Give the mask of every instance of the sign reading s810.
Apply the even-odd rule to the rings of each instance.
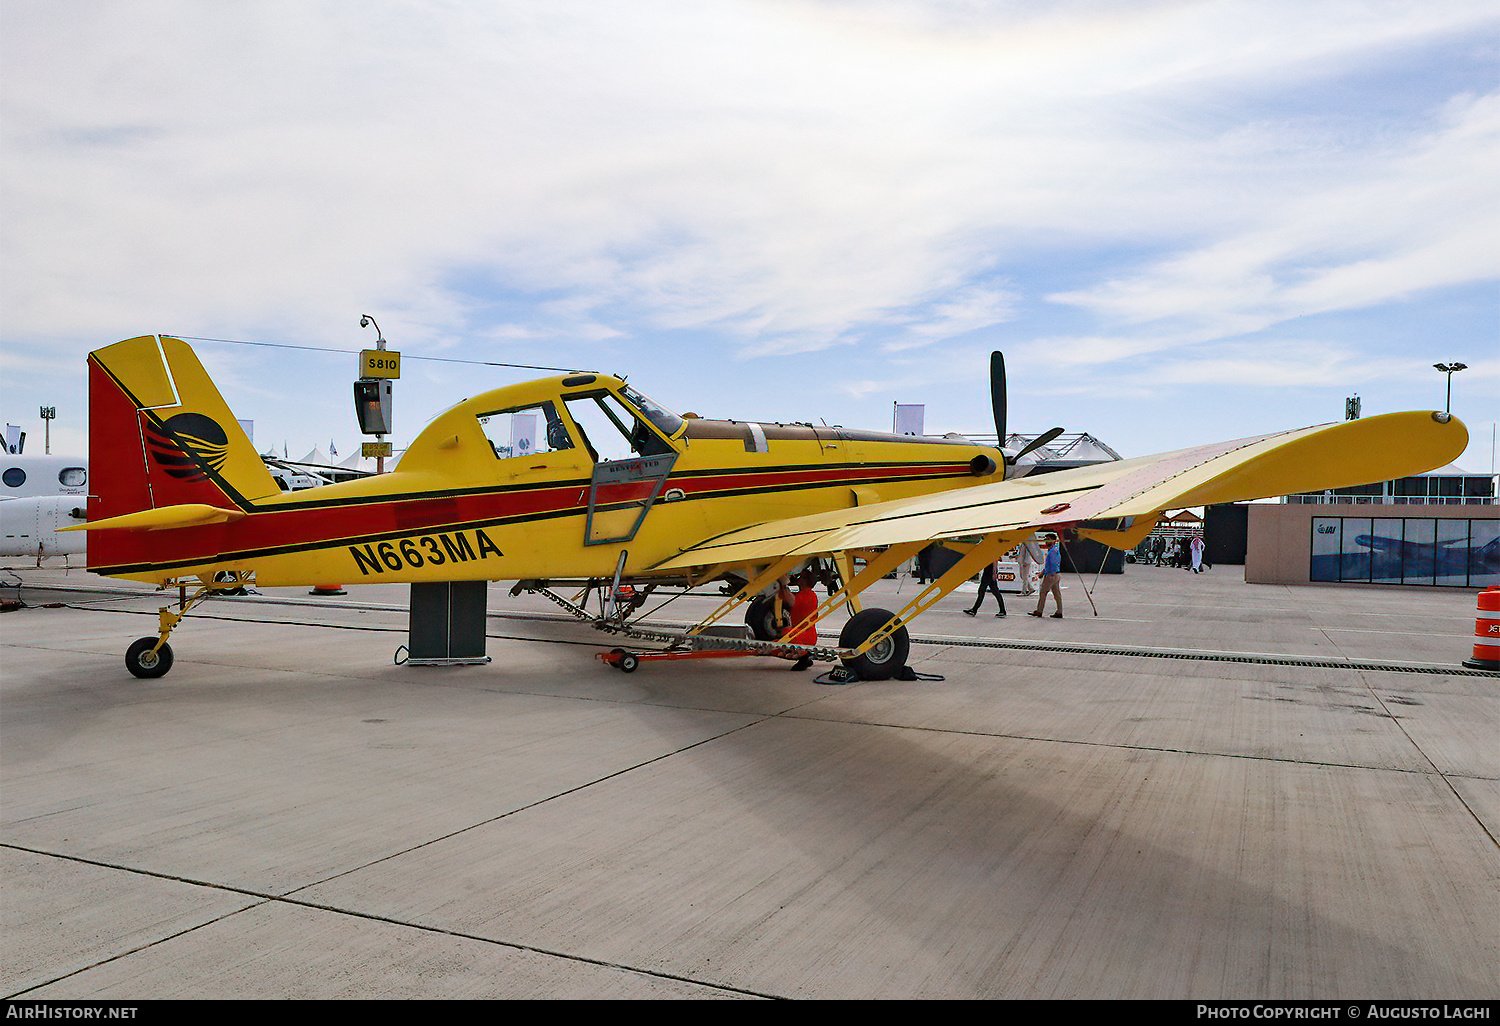
[[[384,378],[395,379],[400,377],[400,352],[391,350],[361,350],[359,358],[359,376],[366,378]]]

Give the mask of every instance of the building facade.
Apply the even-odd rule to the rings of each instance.
[[[1479,589],[1500,584],[1500,509],[1492,501],[1485,504],[1385,504],[1378,510],[1360,504],[1309,503],[1253,504],[1248,507],[1245,578],[1248,583],[1308,584],[1415,585]]]

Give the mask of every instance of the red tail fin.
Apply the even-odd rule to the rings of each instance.
[[[90,523],[151,509],[192,503],[246,512],[256,500],[280,491],[190,347],[179,339],[145,335],[95,351],[89,356],[89,442],[91,483],[88,516]],[[175,532],[89,531],[89,567],[97,569],[139,565],[203,553],[212,548],[213,528],[193,528]]]

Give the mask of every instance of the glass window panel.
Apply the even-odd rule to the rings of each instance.
[[[1403,520],[1394,518],[1374,519],[1371,525],[1367,543],[1371,551],[1371,581],[1378,583],[1401,583],[1403,579]]]
[[[1344,518],[1342,539],[1340,579],[1346,581],[1369,582],[1371,573],[1371,551],[1370,546],[1371,518]]]
[[[682,418],[668,410],[628,385],[623,385],[622,390],[625,399],[631,403],[664,434],[670,437],[678,431],[682,424]]]
[[[1436,521],[1435,575],[1434,584],[1462,587],[1467,584],[1468,566],[1469,521],[1465,520],[1441,519]]]
[[[1341,517],[1314,517],[1310,561],[1310,581],[1337,581],[1341,579],[1340,569],[1341,549]]]
[[[544,402],[532,406],[499,411],[477,417],[479,424],[497,458],[506,459],[536,455],[574,447],[566,428],[551,402]]]
[[[1405,523],[1405,535],[1403,545],[1403,584],[1434,584],[1436,539],[1436,520],[1432,518],[1406,518]]]
[[[637,456],[665,455],[673,450],[632,410],[610,393],[592,393],[581,396],[564,398],[568,413],[582,430],[597,462],[608,462],[631,459]]]
[[[1500,520],[1472,520],[1470,525],[1469,572],[1469,586],[1477,588],[1500,586]]]

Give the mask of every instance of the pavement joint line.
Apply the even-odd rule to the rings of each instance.
[[[1500,678],[1500,671],[1480,670],[1463,667],[1412,661],[1359,659],[1351,657],[1323,658],[1285,655],[1276,653],[1232,652],[1147,646],[1112,646],[1090,642],[1053,642],[1034,640],[973,638],[957,636],[910,636],[911,643],[948,647],[969,647],[1152,658],[1325,668]],[[399,632],[406,628],[366,625],[323,624],[300,621],[258,621],[250,618],[197,613],[196,619],[370,631]],[[573,618],[543,614],[492,614],[487,618],[545,620],[561,623],[578,623]],[[589,647],[603,647],[604,642],[571,641],[563,639],[537,639],[485,634],[500,640],[538,641]],[[155,615],[152,611],[97,609],[92,611]],[[1325,628],[1314,625],[1313,630],[1358,630],[1339,628]],[[353,607],[342,604],[340,608],[379,608],[373,606]],[[1417,633],[1413,632],[1369,632],[1374,633]],[[667,626],[685,626],[670,622]],[[1466,639],[1467,635],[1450,635]]]
[[[1098,741],[987,731],[979,731],[950,727],[936,727],[868,720],[849,719],[840,717],[831,722],[913,731],[1038,742],[1139,752],[1212,758],[1223,758],[1330,769],[1343,769],[1408,774],[1416,776],[1436,775],[1448,779],[1435,765],[1431,771],[1398,767],[1269,756],[1241,752],[1213,751],[1138,745],[1119,742]],[[792,712],[784,714],[785,718],[819,720],[825,718]],[[1500,777],[1461,776],[1461,779],[1481,781],[1500,780]],[[1398,718],[1386,713],[1393,720]]]
[[[1053,761],[1063,749],[1046,747],[1045,742],[1086,747],[1084,752],[1062,759],[1083,759],[1082,765],[1109,766],[1122,760],[1128,764],[1134,754],[1151,754],[1146,766],[1157,767],[1149,777],[1157,779],[1163,767],[1178,767],[1170,773],[1184,777],[1201,776],[1208,771],[1233,778],[1262,779],[1273,782],[1287,779],[1282,769],[1305,782],[1326,781],[1314,789],[1339,799],[1358,802],[1369,796],[1367,792],[1392,793],[1391,808],[1418,802],[1425,816],[1428,811],[1441,815],[1446,833],[1455,840],[1454,854],[1467,854],[1466,867],[1455,860],[1446,864],[1463,875],[1455,878],[1483,879],[1484,873],[1471,861],[1473,848],[1481,838],[1473,835],[1470,817],[1474,816],[1474,808],[1486,813],[1485,798],[1500,771],[1486,755],[1487,743],[1483,739],[1490,734],[1493,687],[1465,680],[1448,668],[1430,671],[1451,675],[1429,679],[1412,674],[1376,675],[1376,670],[1348,675],[1320,669],[1294,672],[1279,667],[1264,668],[1226,666],[1224,663],[1188,666],[1178,663],[1141,661],[1139,658],[1099,658],[1097,655],[1068,655],[1047,661],[1020,652],[945,652],[944,647],[982,646],[986,639],[982,637],[962,637],[981,634],[976,626],[958,618],[958,609],[940,609],[922,625],[934,628],[930,633],[937,636],[914,640],[911,663],[919,669],[934,665],[961,679],[950,684],[949,700],[960,699],[957,714],[951,708],[946,715],[932,715],[925,711],[923,695],[938,696],[942,691],[909,691],[898,686],[850,692],[844,695],[824,694],[824,688],[806,688],[800,673],[781,678],[763,675],[759,667],[742,667],[753,671],[728,676],[743,677],[746,681],[727,681],[729,686],[698,687],[699,673],[658,674],[660,681],[675,676],[682,687],[665,693],[669,708],[685,697],[692,706],[722,702],[727,694],[743,688],[748,694],[761,682],[778,687],[764,687],[760,699],[740,707],[712,710],[719,715],[695,714],[689,718],[690,732],[673,731],[672,734],[622,752],[602,765],[596,762],[592,770],[556,776],[546,785],[547,776],[533,778],[544,786],[526,789],[506,802],[480,794],[479,801],[445,824],[431,826],[440,833],[475,821],[489,821],[498,811],[507,814],[511,804],[536,799],[544,803],[551,793],[598,775],[605,785],[597,796],[591,790],[539,810],[535,820],[517,817],[517,824],[495,823],[494,829],[474,838],[457,838],[449,850],[437,845],[432,853],[415,852],[416,863],[386,862],[386,869],[371,868],[371,877],[399,881],[424,874],[416,871],[426,865],[445,860],[445,854],[454,850],[489,848],[494,839],[522,829],[525,832],[549,823],[566,823],[579,808],[610,808],[616,796],[724,756],[705,746],[702,752],[688,752],[688,763],[656,762],[653,766],[650,757],[656,755],[660,760],[678,746],[689,746],[697,737],[705,739],[699,743],[721,738],[730,745],[728,752],[743,749],[746,744],[757,745],[765,739],[740,737],[732,730],[757,725],[759,732],[788,737],[828,735],[831,744],[858,738],[860,733],[819,728],[810,721],[842,714],[859,718],[835,722],[866,724],[893,739],[903,736],[897,732],[915,729],[934,733],[932,741],[922,743],[923,748],[997,750],[990,739],[1022,739],[1043,742],[1045,747],[1011,746],[1008,742],[998,750],[1011,749],[1012,755],[1001,761]],[[254,933],[273,930],[281,915],[289,913],[305,925],[317,924],[324,913],[347,917],[324,921],[324,928],[336,933],[374,930],[374,922],[360,928],[360,918],[397,925],[390,938],[398,946],[418,941],[421,948],[420,938],[402,938],[401,925],[412,925],[437,946],[469,946],[463,940],[444,940],[434,934],[450,933],[454,937],[469,937],[457,930],[474,930],[488,935],[477,940],[505,946],[505,937],[531,938],[533,942],[548,943],[554,939],[565,946],[578,943],[582,953],[596,958],[633,960],[639,957],[643,966],[673,973],[693,974],[756,987],[761,982],[768,983],[765,989],[785,996],[797,988],[780,991],[785,984],[749,978],[726,966],[716,957],[708,962],[695,957],[690,950],[680,958],[663,958],[661,939],[648,936],[644,948],[633,944],[625,948],[612,943],[606,946],[589,943],[572,931],[541,931],[507,913],[507,904],[499,896],[487,915],[479,908],[459,917],[440,905],[379,897],[385,888],[366,888],[358,878],[339,877],[348,881],[336,887],[336,880],[319,887],[304,885],[322,896],[315,899],[304,888],[281,897],[269,897],[266,900],[279,900],[286,911],[261,910],[248,919],[225,921],[227,909],[261,909],[263,902],[257,898],[224,893],[225,906],[218,906],[214,893],[208,889],[195,900],[183,902],[188,907],[181,919],[146,921],[142,931],[117,935],[109,947],[74,953],[79,966],[85,962],[116,964],[116,970],[108,967],[79,976],[68,962],[35,960],[26,975],[10,985],[27,987],[27,995],[65,990],[62,986],[38,987],[32,982],[45,974],[74,979],[66,989],[86,988],[103,976],[138,975],[142,963],[149,965],[166,958],[169,966],[180,950],[207,946],[209,938],[220,936],[204,930],[202,935],[182,927],[201,920],[220,924],[215,928],[232,936],[241,933],[241,925],[254,925]],[[1253,653],[1277,664],[1308,659],[1334,659],[1339,667],[1364,672],[1368,668],[1353,662],[1389,654],[1399,656],[1400,651],[1408,651],[1408,667],[1389,667],[1395,669],[1458,663],[1449,654],[1456,647],[1448,640],[1461,635],[1435,634],[1433,642],[1418,646],[1410,635],[1404,643],[1398,637],[1416,625],[1431,625],[1436,631],[1451,631],[1458,618],[1452,615],[1416,615],[1402,620],[1396,613],[1358,613],[1357,615],[1336,601],[1327,610],[1299,608],[1314,605],[1313,600],[1332,594],[1335,589],[1262,588],[1262,596],[1285,593],[1288,602],[1295,602],[1288,615],[1261,615],[1252,606],[1246,612],[1219,611],[1183,631],[1168,627],[1174,611],[1156,602],[1136,604],[1154,617],[1140,624],[1108,623],[1106,617],[1089,620],[1074,613],[1075,598],[1070,598],[1069,622],[1055,625],[1043,621],[1033,625],[1013,613],[1009,624],[982,623],[984,634],[1011,636],[997,639],[1013,648],[1028,642],[1040,650],[1069,650],[1068,641],[1074,637],[1096,643],[1150,648],[1155,646],[1193,646],[1219,640],[1221,643],[1271,644],[1273,651]],[[229,599],[213,602],[209,625],[182,640],[226,667],[237,662],[251,672],[247,676],[252,685],[259,662],[250,655],[240,659],[214,659],[214,649],[236,653],[250,647],[263,636],[288,636],[278,628],[276,616],[292,615],[295,621],[310,615],[321,621],[337,621],[345,611],[359,611],[348,621],[349,629],[398,633],[406,627],[404,605],[374,606],[348,606],[344,609],[322,608],[313,599],[297,599],[277,604],[250,605],[256,599]],[[566,660],[593,665],[592,657],[585,653],[608,643],[597,644],[599,636],[585,629],[545,626],[549,617],[527,616],[523,609],[511,622],[533,637],[517,640],[547,640],[550,643],[571,644],[585,649],[568,654],[503,646],[497,651],[499,673],[438,674],[436,683],[472,689],[481,694],[487,690],[504,694],[525,694],[544,684],[554,686],[557,679],[550,675],[551,666],[569,666]],[[1435,948],[1430,963],[1415,948],[1398,948],[1398,941],[1392,941],[1391,949],[1412,953],[1413,962],[1408,968],[1413,979],[1419,971],[1430,969],[1435,979],[1446,980],[1451,988],[1454,979],[1466,987],[1481,985],[1488,974],[1482,956],[1483,942],[1475,955],[1473,945],[1477,937],[1481,942],[1492,932],[1482,927],[1484,905],[1474,906],[1460,889],[1448,888],[1444,893],[1406,899],[1406,891],[1399,892],[1410,905],[1395,905],[1394,914],[1380,921],[1391,924],[1388,932],[1379,932],[1379,936],[1416,938],[1417,932],[1403,927],[1433,910],[1445,911],[1451,906],[1473,935],[1451,934],[1445,926],[1433,925],[1432,940],[1445,943],[1463,941],[1468,950],[1463,961],[1454,964],[1479,970],[1472,975],[1440,965]],[[1327,943],[1358,945],[1361,955],[1368,955],[1369,979],[1389,979],[1382,963],[1387,963],[1386,951],[1368,946],[1363,939],[1377,933],[1361,929],[1351,918],[1346,919],[1335,893],[1324,903],[1332,910],[1323,918],[1304,922],[1303,935],[1283,936],[1274,944],[1252,937],[1241,945],[1251,969],[1295,955],[1305,947],[1314,953],[1329,949]],[[962,713],[962,697],[970,692],[987,694],[998,684],[1004,690],[1004,681],[1023,680],[1029,685],[1055,687],[1046,683],[1053,674],[1068,674],[1056,683],[1069,685],[1057,694],[1073,696],[1065,705],[1102,701],[1106,710],[1105,729],[1098,729],[1098,717],[1056,721],[1045,705],[1019,716],[1006,714],[984,716],[988,723]],[[1204,703],[1206,712],[1217,715],[1226,710],[1222,698],[1229,698],[1225,724],[1230,733],[1210,733],[1191,727],[1194,716],[1179,717],[1170,709],[1162,717],[1144,716],[1142,724],[1119,722],[1120,714],[1109,705],[1117,686],[1110,683],[1112,677],[1126,679],[1125,687],[1148,699],[1172,686],[1174,677],[1203,684],[1213,708]],[[127,851],[114,848],[84,849],[81,854],[126,862],[141,860],[157,869],[171,872],[203,873],[206,877],[217,878],[221,873],[230,882],[288,893],[304,879],[339,873],[340,863],[278,880],[265,874],[247,875],[226,870],[219,861],[206,860],[193,866],[177,861],[154,867],[154,857],[143,851]],[[1274,715],[1274,709],[1296,709],[1271,705],[1275,701],[1297,701],[1299,698],[1310,703],[1313,726],[1337,717],[1339,722],[1328,724],[1333,731],[1333,745],[1318,742],[1310,732],[1307,742],[1294,741],[1291,746],[1261,746],[1258,735],[1263,726],[1275,731],[1280,728]],[[627,677],[604,682],[604,687],[576,668],[570,682],[564,676],[561,694],[554,694],[564,699],[580,699],[611,703],[657,704],[658,694],[654,688],[639,688],[639,683],[653,683]],[[139,592],[117,598],[100,594],[35,591],[36,603],[77,604],[74,608],[94,607],[97,611],[130,612],[132,615],[163,604],[163,594]],[[1238,834],[1241,858],[1230,871],[1236,874],[1245,866],[1243,839],[1250,824],[1247,813],[1262,812],[1257,805],[1259,788],[1246,788],[1237,793],[1224,792],[1241,810],[1238,824],[1233,819],[1233,803],[1229,814],[1214,806],[1204,806],[1203,815],[1208,816],[1213,824],[1223,824],[1224,830],[1209,836],[1224,838],[1232,855]],[[1446,856],[1436,843],[1421,845],[1415,853],[1408,852],[1413,846],[1401,842],[1410,838],[1403,830],[1387,830],[1375,836],[1378,849],[1384,852],[1385,835],[1396,844],[1388,851],[1390,862],[1381,861],[1376,868],[1389,866],[1391,894],[1396,895],[1402,874],[1397,860],[1419,866],[1435,855],[1441,860]],[[1440,715],[1433,721],[1440,730],[1436,733],[1429,732],[1427,722],[1405,705],[1422,705],[1405,697],[1409,694],[1421,695],[1423,691],[1436,691],[1440,697],[1463,700],[1459,716]],[[384,657],[378,639],[332,639],[332,637],[291,632],[290,641],[299,650],[309,647],[348,651],[351,647],[367,647],[367,656]],[[1339,829],[1357,829],[1362,835],[1369,824],[1361,819],[1345,816],[1339,808],[1318,803],[1320,807],[1302,810],[1270,809],[1271,813],[1306,813],[1316,828],[1322,820],[1337,816]],[[1378,718],[1372,725],[1369,720],[1363,722],[1375,728],[1375,746],[1342,745],[1336,732],[1360,721],[1348,718],[1349,711]],[[386,851],[423,841],[427,829],[386,838],[386,842],[368,847],[357,856],[339,860],[346,867],[362,859],[379,859]],[[1413,610],[1448,610],[1455,603],[1421,600],[1400,593],[1417,589],[1391,589],[1372,600],[1378,607],[1391,608],[1410,598]],[[111,644],[106,637],[137,621],[83,621],[91,634],[101,639],[89,649]],[[134,890],[132,878],[148,889],[158,889],[143,877],[134,877],[130,871],[105,870],[102,878],[116,877],[113,887],[127,893]],[[555,962],[555,971],[571,976],[593,977],[592,969],[581,961],[569,973],[566,958],[552,959],[545,953],[539,960],[545,969],[548,962]],[[1222,763],[1217,771],[1212,761],[1185,758],[1179,763],[1175,755],[1221,755],[1232,759],[1256,761],[1259,770],[1249,767],[1236,770],[1237,763]],[[41,615],[29,618],[38,627],[38,642],[42,631],[69,630],[68,615],[65,612],[52,619]],[[1404,748],[1388,730],[1379,730],[1378,717],[1385,716],[1397,726],[1416,750],[1414,756],[1401,751]],[[651,771],[643,779],[631,775],[610,779],[608,771],[636,760]],[[1334,868],[1356,883],[1357,890],[1369,875],[1362,857],[1357,863]],[[1229,896],[1239,906],[1266,893],[1252,881]],[[212,621],[244,619],[274,628],[270,631],[237,632],[232,624],[213,624]],[[1093,865],[1081,862],[1079,871],[1085,874],[1091,889],[1095,880],[1113,882],[1097,861]],[[1348,622],[1380,622],[1387,625],[1386,631],[1351,629],[1362,635],[1358,640],[1344,637]],[[1452,799],[1439,798],[1445,788],[1455,794],[1462,806],[1460,791],[1475,794],[1473,808],[1464,805],[1467,817],[1452,806]],[[1277,860],[1300,852],[1321,852],[1321,845],[1278,845],[1274,848]],[[416,680],[425,675],[386,671],[385,676],[408,689],[428,682]],[[1192,648],[1156,649],[1157,658],[1191,658],[1205,653],[1194,653]],[[1072,908],[1060,907],[1061,930],[1083,922]],[[363,592],[375,592],[383,597],[399,598],[405,589],[349,589],[359,598]],[[505,668],[505,652],[518,652],[529,669]],[[1206,872],[1200,880],[1205,896],[1210,889],[1217,889],[1218,876]],[[31,633],[27,618],[16,618],[14,640]],[[614,973],[606,969],[604,977],[643,980],[627,967]],[[117,961],[117,952],[126,947],[143,952],[137,960]],[[1156,798],[1122,775],[1121,780],[1143,799]],[[473,948],[469,955],[480,966],[486,961],[485,947]],[[42,861],[56,861],[57,868],[43,877],[61,873],[67,879],[66,862],[42,857]],[[425,924],[425,916],[433,915],[432,928],[384,916],[402,916]],[[1236,919],[1225,917],[1215,923],[1227,932],[1237,927]],[[1444,739],[1449,734],[1465,747],[1450,752]],[[1317,903],[1323,899],[1308,892],[1300,895],[1317,912]],[[618,713],[593,718],[608,729],[611,720],[618,721]],[[1492,821],[1486,831],[1493,846],[1500,829]],[[493,613],[497,617],[489,626],[509,627],[504,613]],[[1439,841],[1437,829],[1423,830],[1423,841]],[[16,839],[50,846],[50,839],[40,836]],[[1159,871],[1160,880],[1153,876],[1153,883],[1167,884],[1170,866]],[[875,723],[888,710],[900,723]],[[1242,653],[1206,653],[1243,662]],[[1320,640],[1301,635],[1302,629],[1322,630]],[[192,898],[195,887],[167,884]],[[943,631],[959,625],[962,635],[942,638]],[[1430,774],[1443,775],[1444,785],[1422,780]],[[1189,730],[1178,730],[1174,721],[1184,718],[1190,726]],[[659,617],[651,610],[641,619],[676,619],[677,616]],[[1168,815],[1187,821],[1176,807],[1168,807]],[[1437,753],[1433,758],[1417,745],[1415,738]],[[777,727],[773,716],[797,721]],[[1196,611],[1197,605],[1182,603],[1179,612]],[[1047,736],[1030,736],[1030,728],[1047,730]],[[683,606],[704,605],[705,599],[693,598]],[[512,958],[504,949],[489,956],[490,961],[499,956]],[[1262,866],[1249,866],[1250,872],[1265,876]],[[229,640],[227,650],[214,643],[216,638]],[[612,877],[619,875],[605,863],[602,871]],[[1289,895],[1284,905],[1290,909],[1298,895]],[[1337,931],[1324,928],[1324,919],[1340,927]],[[1325,756],[1339,754],[1347,759],[1323,761]],[[1381,640],[1375,635],[1389,633],[1396,641]],[[1282,828],[1297,827],[1282,815]],[[1166,723],[1170,729],[1157,731],[1155,721]],[[496,602],[498,609],[509,609],[514,603]],[[364,662],[371,666],[384,658],[366,658]],[[1329,778],[1320,778],[1317,773],[1332,768]],[[1265,721],[1260,712],[1273,712],[1272,720]],[[1106,855],[1114,856],[1113,844],[1106,844]],[[692,611],[681,608],[668,612],[684,615]],[[1438,767],[1446,764],[1452,776],[1445,775]],[[1267,915],[1276,915],[1279,904],[1268,909]],[[318,623],[305,626],[339,626],[337,623]],[[368,679],[378,676],[374,672],[360,671]],[[155,953],[153,944],[162,943],[163,952]],[[1314,772],[1302,777],[1300,765]],[[955,735],[948,741],[941,740],[943,732]],[[1076,943],[1071,954],[1085,953]],[[364,624],[389,624],[387,627],[355,626]],[[973,676],[972,682],[960,683],[962,676]],[[1133,870],[1134,864],[1122,864],[1122,870]],[[1185,825],[1197,825],[1196,814]],[[921,874],[922,863],[910,863]],[[1383,820],[1374,823],[1378,828],[1388,826]],[[1221,575],[1224,584],[1235,575]],[[1248,702],[1266,702],[1264,706],[1247,705]],[[1049,854],[1045,849],[1037,852],[1043,859]],[[824,704],[823,698],[833,698],[833,705]],[[1105,909],[1106,914],[1117,906],[1114,902]],[[313,915],[294,909],[314,909]],[[488,634],[490,637],[507,638],[505,634]],[[336,902],[337,905],[319,905],[316,902]],[[1123,882],[1128,891],[1131,883],[1128,877]],[[162,942],[170,930],[170,944]],[[71,804],[65,793],[61,804]],[[1447,713],[1449,710],[1432,710],[1429,713]],[[84,656],[85,652],[71,649],[76,655]],[[277,590],[290,597],[291,590]],[[947,670],[959,666],[959,674]],[[67,950],[56,952],[65,959]],[[964,880],[954,886],[969,886]],[[1466,786],[1458,790],[1456,784],[1462,782]],[[1164,754],[1164,759],[1155,759],[1156,754]],[[500,596],[491,589],[491,598]],[[1341,626],[1320,627],[1323,623]],[[1023,733],[1014,728],[1028,727]],[[8,647],[14,654],[19,647]],[[201,668],[205,660],[196,660]],[[1191,750],[1202,744],[1203,750]],[[949,723],[960,729],[950,730]],[[696,981],[686,985],[696,988]],[[1300,720],[1291,721],[1295,728]],[[1368,784],[1360,785],[1358,781],[1365,780]],[[204,901],[204,906],[198,906],[197,901]]]
[[[593,786],[664,760],[758,724],[778,717],[774,715],[762,715],[748,722],[683,746],[581,783],[491,817],[478,821],[395,852],[390,853],[372,861],[308,883],[286,892],[290,895],[410,853],[570,795],[578,793]]]
[[[1442,637],[1462,639],[1471,637],[1471,635],[1416,631],[1404,631],[1373,629],[1350,628],[1311,626],[1307,629],[1352,633],[1368,633],[1406,635],[1424,637]]]
[[[676,982],[680,982],[715,990],[772,1000],[785,999],[780,995],[759,992],[723,983],[705,981],[682,975],[641,968],[627,964],[424,924],[292,897],[297,891],[321,882],[316,881],[280,895],[92,859],[0,841],[0,847],[31,854],[260,899],[244,907],[230,911],[53,978],[39,982],[3,997],[9,1000],[121,959],[268,904],[284,904],[393,925],[428,933],[453,937]]]
[[[1359,670],[1430,673],[1461,676],[1500,677],[1500,671],[1474,670],[1459,666],[1394,660],[1368,660],[1349,657],[1325,658],[1296,656],[1274,653],[1230,652],[1145,646],[1112,646],[1087,642],[1052,642],[999,639],[973,639],[912,636],[911,642],[949,647],[997,648],[1082,654],[1097,654],[1205,661]]]
[[[1362,678],[1362,682],[1371,698],[1391,720],[1393,724],[1410,745],[1442,781],[1484,834],[1489,838],[1493,846],[1500,848],[1500,838],[1488,826],[1454,785],[1449,777],[1428,754],[1419,742],[1406,728],[1401,719],[1391,712],[1387,701],[1380,696],[1373,685],[1367,680]],[[1330,643],[1335,640],[1329,637]]]

